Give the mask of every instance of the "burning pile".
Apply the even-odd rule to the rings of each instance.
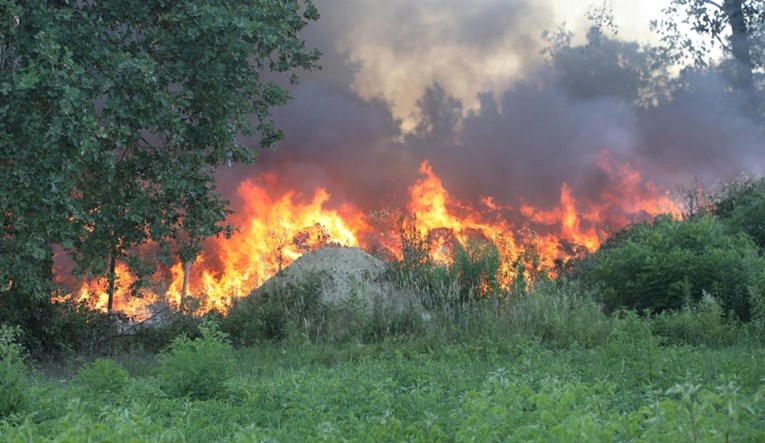
[[[329,246],[345,246],[358,247],[390,259],[401,259],[401,212],[389,211],[369,215],[350,204],[330,205],[331,195],[324,189],[317,189],[309,199],[291,190],[278,194],[272,190],[276,177],[268,173],[241,183],[237,191],[244,203],[229,222],[240,230],[230,239],[215,238],[208,241],[201,256],[187,268],[180,262],[171,268],[171,280],[164,294],[150,293],[139,299],[130,297],[128,288],[133,278],[125,268],[118,269],[118,285],[121,289],[115,296],[115,308],[129,315],[143,317],[148,313],[148,306],[163,299],[172,305],[180,303],[184,291],[183,282],[187,277],[190,292],[201,298],[200,312],[214,310],[227,311],[233,299],[245,296],[305,253]],[[448,263],[455,241],[464,244],[477,239],[490,241],[496,245],[507,267],[518,257],[533,248],[543,267],[551,267],[555,259],[564,259],[586,251],[594,251],[608,235],[607,224],[615,230],[638,218],[645,219],[672,208],[668,198],[649,184],[646,193],[639,174],[627,166],[616,165],[603,155],[600,168],[621,178],[621,186],[585,203],[578,202],[570,186],[562,183],[559,204],[552,208],[539,208],[524,202],[518,208],[498,206],[492,197],[484,197],[478,206],[452,199],[428,161],[421,164],[419,178],[409,189],[409,200],[403,215],[412,215],[413,228],[420,237],[427,240],[432,261]],[[79,297],[97,300],[95,307],[104,309],[104,285],[97,282],[86,282],[79,290]],[[505,269],[504,275],[511,275],[512,269]]]

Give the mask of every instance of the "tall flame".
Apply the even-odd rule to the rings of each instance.
[[[433,259],[443,263],[449,263],[452,247],[448,242],[457,240],[464,245],[471,241],[487,239],[493,242],[498,248],[508,268],[503,270],[503,274],[509,275],[510,261],[518,254],[519,250],[512,227],[506,221],[499,219],[493,222],[486,220],[480,211],[451,198],[440,180],[435,174],[430,164],[426,161],[420,165],[421,179],[410,188],[410,199],[407,210],[415,215],[416,227],[422,236],[427,237],[430,243]],[[492,210],[498,209],[490,198],[484,198],[485,206]]]
[[[304,202],[296,192],[288,191],[275,198],[264,185],[248,179],[239,185],[238,194],[245,203],[233,222],[240,229],[229,239],[215,239],[207,244],[207,250],[192,264],[189,285],[193,291],[203,296],[203,310],[227,310],[232,300],[246,295],[305,253],[330,245],[359,246],[358,235],[367,229],[365,221],[358,212],[347,206],[336,209],[326,208],[331,195],[324,189],[317,189],[310,201]],[[176,303],[180,303],[183,280],[183,265],[179,263],[173,267],[174,279],[168,291],[169,298]]]

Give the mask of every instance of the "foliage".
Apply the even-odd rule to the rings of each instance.
[[[341,303],[326,303],[321,300],[323,274],[310,272],[298,281],[272,281],[249,296],[235,301],[222,323],[222,328],[230,334],[236,344],[247,346],[261,342],[270,341],[309,343],[359,341],[375,342],[394,337],[403,337],[416,335],[424,333],[424,311],[420,302],[420,293],[397,284],[385,284],[384,294],[377,296],[352,292],[350,296]]]
[[[578,383],[553,378],[542,380],[537,389],[533,381],[519,377],[502,368],[490,374],[481,390],[467,393],[461,409],[455,437],[457,441],[498,441],[506,439],[524,441],[556,441],[565,442],[588,441],[609,441],[615,439],[620,429],[613,411],[608,412],[608,397],[616,388],[608,382]]]
[[[765,3],[761,0],[722,0],[718,2],[705,0],[672,0],[664,10],[665,19],[652,22],[651,27],[659,32],[664,46],[658,49],[661,58],[667,62],[685,67],[705,68],[717,64],[714,59],[719,50],[731,56],[731,60],[721,64],[722,68],[727,71],[734,90],[743,93],[749,111],[761,111],[761,104],[757,98],[757,84],[754,74],[765,65],[765,48],[762,44],[765,15]],[[688,29],[694,33],[702,38],[689,38]]]
[[[320,300],[322,285],[322,275],[318,273],[309,273],[297,281],[273,280],[247,297],[235,300],[222,324],[222,328],[230,334],[237,344],[250,345],[261,340],[285,340],[293,334],[302,335],[309,340],[326,331],[325,307]]]
[[[463,106],[459,99],[450,96],[442,84],[437,81],[426,87],[422,97],[416,101],[419,120],[412,136],[422,139],[444,144],[450,143],[458,129],[463,112]]]
[[[650,72],[649,53],[637,43],[624,41],[615,37],[608,37],[602,30],[603,25],[596,24],[587,32],[585,45],[572,46],[573,33],[561,28],[554,32],[546,31],[544,36],[549,45],[544,51],[555,74],[554,80],[573,98],[581,100],[592,100],[604,97],[616,97],[622,99],[627,103],[638,103],[642,99],[641,95],[648,87]]]
[[[108,397],[121,396],[130,382],[130,377],[127,371],[117,363],[112,360],[108,359],[99,358],[80,370],[76,377],[75,382],[83,390],[86,395],[91,395]]]
[[[232,349],[228,335],[221,331],[216,322],[208,321],[198,325],[202,337],[192,340],[185,336],[175,338],[168,349],[160,355],[157,372],[163,391],[173,397],[188,397],[194,399],[208,399],[226,394],[225,383],[232,375]]]
[[[613,325],[610,331],[610,335],[603,351],[601,364],[608,365],[618,365],[619,371],[636,385],[654,387],[658,383],[664,369],[664,363],[658,356],[661,352],[659,338],[652,334],[651,325],[646,319],[642,318],[634,311],[622,311],[616,313],[613,317]]]
[[[755,178],[747,176],[743,176],[736,180],[722,185],[719,191],[709,196],[710,211],[722,219],[735,230],[743,232],[752,237],[759,248],[765,248],[765,226],[762,222],[765,218],[765,178]]]
[[[252,160],[253,152],[237,141],[239,135],[257,135],[262,146],[272,147],[283,134],[272,125],[271,110],[289,99],[280,76],[315,67],[318,52],[306,48],[299,34],[309,22],[319,18],[311,0],[221,2],[209,0],[173,2],[118,1],[82,2],[32,2],[0,1],[0,117],[0,295],[48,301],[50,297],[52,253],[54,244],[73,254],[83,273],[114,276],[115,261],[127,258],[148,241],[159,242],[163,255],[177,254],[183,262],[196,256],[203,238],[228,231],[220,224],[228,212],[226,204],[213,185],[213,173],[218,165]]]
[[[348,344],[340,345],[272,344],[234,351],[236,358],[228,360],[230,377],[225,384],[226,395],[207,400],[165,396],[158,392],[153,377],[139,377],[118,395],[83,396],[80,387],[38,377],[28,381],[35,408],[0,422],[0,439],[8,442],[61,440],[72,441],[384,441],[689,441],[758,441],[765,437],[765,401],[763,349],[738,346],[717,348],[662,347],[651,333],[649,319],[625,312],[608,342],[585,349],[577,346],[550,349],[535,340],[474,336],[456,344],[431,341],[387,341],[370,345]]]
[[[27,399],[26,368],[22,347],[15,341],[20,332],[18,328],[11,328],[4,325],[0,325],[0,419],[14,413],[19,412],[25,407]]]
[[[726,226],[710,216],[703,216],[696,219],[682,222],[658,217],[654,223],[633,225],[617,244],[600,250],[591,257],[585,258],[574,272],[574,277],[600,288],[601,298],[607,309],[613,311],[621,307],[660,313],[669,309],[679,309],[689,302],[699,301],[706,292],[718,299],[726,312],[732,311],[737,317],[746,320],[750,317],[749,291],[765,292],[763,276],[765,262],[748,236],[729,232]]]
[[[727,52],[732,49],[727,39],[730,38],[730,16],[733,12],[726,9],[736,3],[741,4],[741,9],[746,28],[753,37],[758,33],[762,31],[759,26],[765,16],[761,0],[742,0],[737,1],[725,0],[718,5],[704,0],[673,0],[664,11],[666,19],[652,23],[652,27],[660,32],[665,43],[669,44],[676,58],[690,58],[696,63],[706,66],[708,53],[714,48],[722,46]],[[702,35],[706,39],[678,39],[682,23],[689,25],[692,31]],[[685,54],[679,53],[686,50]]]
[[[110,345],[110,339],[116,332],[118,326],[123,319],[117,316],[111,316],[94,310],[85,303],[51,303],[47,301],[29,298],[19,293],[11,293],[0,296],[0,323],[19,326],[20,334],[19,341],[33,357],[39,357],[76,352],[89,353],[98,353],[106,351]]]
[[[709,294],[705,294],[698,302],[689,303],[680,310],[663,312],[651,319],[652,328],[655,335],[660,336],[665,343],[672,344],[703,345],[719,347],[733,344],[739,341],[740,337],[734,320],[726,317],[723,308],[716,299]]]
[[[527,295],[511,298],[501,311],[501,315],[506,317],[505,322],[512,333],[558,347],[566,347],[576,345],[586,347],[596,346],[605,342],[611,330],[612,322],[605,314],[593,295],[585,290],[574,282],[563,279],[559,281],[543,281],[534,286],[531,292]]]
[[[197,316],[189,312],[171,309],[160,315],[158,321],[136,328],[133,334],[137,339],[138,344],[146,351],[155,352],[159,351],[169,346],[176,337],[185,336],[191,339],[195,339],[201,337],[199,326],[206,321],[219,321],[220,315],[214,312],[211,312],[202,316]],[[192,296],[186,296],[190,299]]]
[[[401,216],[399,220],[399,229],[400,233],[402,258],[398,265],[401,271],[416,271],[432,264],[432,257],[429,243],[427,237],[419,232],[416,222],[416,214]]]
[[[479,299],[497,295],[501,292],[499,283],[501,263],[499,251],[496,245],[489,241],[473,241],[464,246],[457,241],[453,255],[453,261],[448,268],[448,275],[456,281],[460,291],[460,298],[464,303],[474,299]]]
[[[446,303],[467,303],[475,300],[499,295],[502,291],[500,280],[503,276],[502,271],[503,266],[498,247],[489,239],[469,239],[463,243],[453,238],[446,264],[433,261],[429,239],[417,231],[415,215],[400,218],[400,235],[402,243],[402,259],[391,267],[387,278],[405,287],[415,286],[431,295],[423,300],[427,308]],[[442,294],[451,293],[452,288],[457,290],[457,297],[447,297]]]

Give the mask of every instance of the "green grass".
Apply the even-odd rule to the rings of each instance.
[[[764,441],[765,429],[765,349],[751,346],[703,347],[663,346],[652,336],[635,332],[645,321],[633,318],[618,328],[604,343],[596,346],[553,347],[519,336],[502,340],[477,338],[459,343],[445,343],[427,339],[366,344],[319,345],[271,344],[245,349],[231,350],[230,373],[217,395],[202,400],[162,388],[160,363],[151,357],[119,358],[128,374],[99,360],[63,378],[52,379],[39,371],[27,379],[29,402],[24,410],[0,421],[0,441],[17,441],[391,441]],[[97,372],[122,379],[123,388],[98,382]]]
[[[365,333],[372,324],[359,319],[359,330],[340,341],[319,340],[292,330],[282,342],[256,339],[251,347],[232,347],[228,336],[209,320],[199,323],[197,338],[177,337],[160,355],[145,351],[119,352],[110,360],[87,358],[81,354],[27,368],[13,351],[5,372],[14,376],[11,388],[24,394],[24,402],[0,420],[0,441],[113,442],[306,441],[554,441],[558,442],[765,441],[765,355],[763,322],[740,323],[727,317],[713,298],[676,312],[646,318],[628,310],[606,315],[590,293],[570,283],[542,283],[523,297],[475,301],[469,304],[435,303],[428,320],[405,313],[407,322],[422,321],[418,328],[377,328],[383,335]],[[5,349],[17,349],[7,333]]]

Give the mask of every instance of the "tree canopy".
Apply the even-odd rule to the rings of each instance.
[[[717,50],[729,55],[729,74],[732,84],[736,90],[745,94],[748,99],[748,106],[754,111],[762,106],[757,100],[758,75],[765,69],[765,46],[762,42],[765,31],[765,0],[672,0],[664,11],[666,19],[652,23],[652,27],[660,32],[664,45],[664,54],[670,62],[699,67],[708,67],[713,55]],[[698,38],[694,38],[684,27],[697,34]]]
[[[241,135],[258,136],[263,147],[271,147],[283,136],[271,120],[272,109],[287,102],[286,79],[295,81],[296,69],[315,69],[319,54],[306,46],[299,33],[319,15],[311,0],[58,0],[0,0],[0,217],[0,296],[48,300],[51,293],[51,264],[54,245],[73,254],[83,272],[104,276],[140,245],[152,242],[188,261],[198,253],[202,239],[225,231],[221,224],[228,212],[224,199],[214,190],[213,173],[219,165],[253,160],[253,151],[237,141]]]

